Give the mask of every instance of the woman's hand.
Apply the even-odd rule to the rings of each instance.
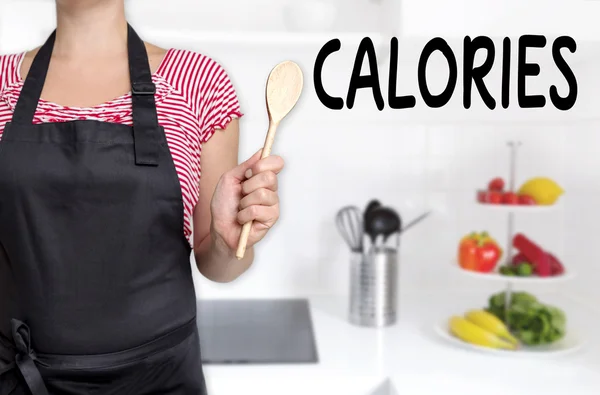
[[[222,175],[215,189],[211,202],[211,212],[212,218],[210,231],[213,239],[219,247],[223,248],[233,255],[236,251],[243,224],[253,220],[252,228],[248,239],[247,248],[251,247],[263,238],[271,227],[276,223],[279,217],[279,204],[277,175],[284,168],[284,162],[280,156],[269,156],[260,160],[262,150],[258,150],[251,158]]]

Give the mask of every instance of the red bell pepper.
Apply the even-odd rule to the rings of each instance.
[[[494,270],[502,254],[502,250],[493,239],[486,234],[482,234],[472,234],[467,236],[462,239],[459,245],[458,258],[459,265],[466,270],[488,273]]]

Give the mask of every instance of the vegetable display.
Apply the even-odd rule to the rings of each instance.
[[[458,261],[461,268],[472,271],[486,273],[492,272],[498,264],[503,252],[501,248],[495,240],[489,236],[488,232],[472,232],[461,239],[458,250]]]
[[[561,340],[566,335],[566,315],[562,310],[554,306],[541,303],[535,296],[525,292],[515,292],[511,294],[509,308],[505,317],[505,291],[491,296],[489,300],[489,304],[486,310],[504,322],[510,329],[512,334],[524,345],[531,346],[547,345]]]
[[[516,205],[553,205],[565,191],[552,179],[545,177],[535,177],[528,180],[516,191],[505,190],[505,182],[501,177],[497,177],[489,181],[487,189],[477,191],[477,199],[478,203],[491,204]]]
[[[521,276],[525,277],[530,276],[548,277],[561,275],[565,273],[564,266],[556,256],[551,253],[545,251],[535,243],[524,235],[519,233],[513,237],[513,245],[519,252],[511,258],[511,262],[499,268],[499,272],[504,275],[511,276]]]

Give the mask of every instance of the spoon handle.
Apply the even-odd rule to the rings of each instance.
[[[248,239],[252,226],[253,220],[244,224],[241,232],[236,253],[236,257],[239,261],[244,257],[246,249]],[[270,121],[268,130],[263,149],[261,155],[262,160],[270,155],[276,132],[277,127],[277,123]]]

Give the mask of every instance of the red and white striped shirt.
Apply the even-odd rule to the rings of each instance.
[[[156,103],[159,122],[164,127],[168,143],[180,181],[184,206],[184,233],[191,245],[192,221],[193,211],[199,196],[199,182],[201,175],[201,166],[200,162],[202,146],[214,133],[216,129],[224,129],[232,119],[242,116],[236,92],[227,74],[221,65],[207,56],[187,50],[169,49],[158,68],[153,75],[153,80],[156,85]],[[90,119],[132,125],[132,117],[131,94],[129,93],[94,107],[83,108],[63,106],[40,99],[33,123],[60,122]],[[0,55],[0,139],[6,123],[10,121],[24,81],[20,75],[20,69],[25,53]]]

